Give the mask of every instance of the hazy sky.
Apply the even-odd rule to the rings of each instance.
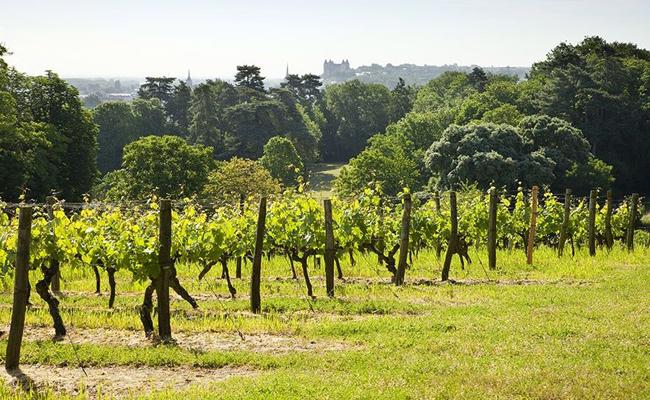
[[[64,76],[138,76],[153,75],[184,76],[189,67],[195,77],[230,77],[238,64],[253,63],[262,67],[264,75],[271,78],[284,76],[286,63],[294,73],[321,73],[323,60],[348,58],[353,66],[373,63],[462,64],[526,66],[544,57],[551,48],[562,41],[577,42],[589,35],[599,35],[610,41],[629,41],[650,49],[650,0],[624,0],[612,1],[590,0],[486,0],[427,1],[421,0],[326,1],[258,0],[240,1],[96,0],[0,0],[0,39],[13,53],[7,60],[22,71],[36,75],[49,68]]]

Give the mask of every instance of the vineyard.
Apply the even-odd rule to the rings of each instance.
[[[462,301],[473,301],[470,292],[494,289],[494,284],[545,287],[552,292],[564,287],[562,283],[587,285],[611,273],[611,260],[628,260],[633,266],[648,254],[650,234],[637,226],[643,213],[638,196],[614,200],[611,193],[582,198],[545,192],[538,195],[537,189],[510,194],[472,190],[456,193],[404,193],[390,198],[370,189],[353,199],[334,199],[323,204],[301,191],[289,191],[275,198],[251,199],[236,205],[167,200],[113,204],[88,202],[71,204],[51,198],[47,205],[3,205],[0,217],[0,269],[6,287],[15,286],[12,319],[16,313],[16,298],[35,311],[22,312],[23,323],[11,324],[6,362],[17,368],[23,334],[28,338],[24,346],[28,363],[46,363],[66,357],[65,365],[77,365],[89,379],[83,365],[131,365],[130,357],[144,357],[144,365],[184,365],[161,347],[148,348],[149,356],[137,349],[148,344],[123,348],[125,358],[119,362],[102,352],[105,363],[96,361],[97,343],[79,336],[78,330],[121,329],[129,332],[144,331],[139,337],[176,348],[192,350],[197,358],[189,364],[203,368],[246,365],[245,374],[290,364],[294,353],[313,352],[327,358],[332,351],[359,352],[367,329],[385,330],[380,324],[396,328],[401,315],[415,317],[417,321],[433,312],[426,302],[453,304],[456,300],[445,291],[458,287]],[[319,330],[322,336],[312,347],[273,341],[262,350],[235,345],[216,356],[204,332],[233,332],[244,344],[261,335],[303,333]],[[32,325],[55,340],[38,351],[30,338]],[[357,322],[362,333],[347,332],[360,341],[344,344],[336,341],[338,330],[352,329]],[[292,349],[276,359],[271,355],[288,347]],[[121,346],[120,340],[102,339],[103,343]],[[107,279],[108,297],[92,296],[101,294]],[[35,294],[48,306],[41,309]],[[151,314],[158,317],[157,332]],[[6,322],[8,308],[1,312]],[[374,319],[385,314],[386,320]]]

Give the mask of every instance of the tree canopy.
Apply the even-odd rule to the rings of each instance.
[[[214,165],[211,150],[203,145],[189,145],[184,139],[174,136],[147,136],[127,145],[124,150],[122,169],[110,173],[105,176],[102,184],[98,189],[98,195],[113,199],[125,198],[130,199],[146,199],[155,194],[161,197],[180,198],[194,195],[202,190]]]
[[[247,159],[235,157],[227,161],[220,162],[215,170],[209,174],[207,182],[203,192],[204,196],[212,200],[223,201],[233,204],[239,204],[241,199],[257,198],[263,196],[268,196],[279,193],[281,190],[280,182],[276,179],[272,177],[268,170],[263,167],[259,162]]]
[[[578,184],[582,186],[607,187],[611,182],[611,169],[602,163],[593,162],[588,143],[580,131],[563,120],[546,116],[535,116],[524,118],[518,128],[507,124],[477,123],[462,126],[453,125],[446,129],[440,139],[432,144],[425,156],[426,165],[434,176],[438,176],[438,186],[446,188],[455,188],[467,183],[475,183],[481,188],[486,189],[493,185],[514,189],[521,184],[528,186],[537,185],[547,185],[553,188],[560,189]],[[587,166],[587,171],[577,172],[580,166]],[[575,181],[579,174],[581,182]],[[592,182],[584,182],[588,177]]]
[[[263,155],[259,161],[262,166],[268,170],[273,177],[277,179],[285,186],[296,186],[299,182],[299,178],[304,176],[305,172],[303,162],[296,150],[292,142],[286,138],[277,136],[270,139],[264,146]]]

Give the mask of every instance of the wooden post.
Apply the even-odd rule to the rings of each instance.
[[[564,246],[567,238],[570,220],[572,189],[566,189],[565,192],[564,210],[563,221],[561,227],[558,246],[558,255],[561,256],[563,255]]]
[[[636,218],[638,203],[638,194],[634,193],[631,198],[630,203],[631,201],[629,212],[628,228],[627,229],[626,242],[628,251],[633,251],[634,247],[634,231],[636,222]]]
[[[254,313],[261,313],[261,297],[260,293],[261,273],[261,264],[263,249],[263,245],[265,230],[265,225],[267,202],[266,198],[262,197],[260,201],[256,235],[256,242],[254,252],[254,256],[252,268],[251,285],[250,299],[251,305],[251,311]]]
[[[496,254],[497,232],[497,207],[498,199],[495,188],[491,188],[489,192],[489,199],[488,222],[488,235],[487,240],[489,269],[493,270],[496,269]]]
[[[436,191],[434,195],[434,203],[435,211],[438,215],[439,214],[441,209],[440,200],[440,192]],[[439,261],[441,255],[442,245],[441,240],[437,240],[435,244],[436,256]]]
[[[588,239],[589,253],[591,257],[596,255],[595,230],[596,206],[597,198],[597,194],[596,190],[591,190],[590,194],[589,205],[588,228]]]
[[[18,369],[19,365],[21,346],[24,328],[25,313],[28,297],[29,273],[29,250],[31,238],[32,208],[28,206],[21,206],[19,213],[19,221],[17,251],[15,266],[13,300],[11,321],[6,352],[5,367],[7,371],[14,371]]]
[[[527,264],[532,266],[536,231],[537,212],[538,204],[538,186],[533,186],[531,194],[531,215],[529,233],[527,251]]]
[[[325,229],[325,252],[324,256],[325,262],[326,288],[327,294],[330,298],[334,296],[334,266],[336,254],[336,248],[333,231],[332,210],[331,200],[325,198],[324,203]]]
[[[56,273],[53,275],[51,283],[51,290],[56,294],[60,294],[60,269],[57,269]],[[49,220],[54,220],[53,206],[59,201],[53,196],[48,196],[46,199],[47,207],[47,211]],[[51,263],[57,263],[59,260],[51,260]]]
[[[170,320],[169,295],[169,282],[171,270],[171,257],[172,221],[172,209],[170,200],[161,200],[159,214],[159,258],[160,274],[157,287],[158,319],[158,324],[159,336],[162,341],[170,341],[172,338]]]
[[[449,242],[443,266],[441,280],[446,281],[448,280],[452,257],[457,250],[458,234],[458,224],[457,205],[456,192],[451,191],[450,194],[450,215],[451,229]]]
[[[236,260],[236,277],[237,279],[241,279],[242,275],[242,257],[237,257]],[[245,204],[245,196],[242,194],[240,194],[239,202],[240,212],[243,216]]]
[[[613,246],[613,237],[611,221],[612,217],[613,209],[613,192],[608,189],[607,194],[605,222],[605,230],[604,234],[605,238],[605,244],[607,249],[611,250]]]
[[[407,192],[404,196],[403,212],[401,224],[399,253],[397,272],[395,281],[396,285],[401,285],[404,283],[405,271],[407,267],[407,260],[409,249],[409,243],[410,223],[412,203],[411,195]]]

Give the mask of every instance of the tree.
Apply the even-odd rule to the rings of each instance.
[[[528,85],[537,85],[536,90],[530,94],[530,102],[536,112],[546,114],[564,119],[583,132],[590,144],[592,154],[612,166],[616,179],[615,191],[623,192],[639,191],[646,192],[650,186],[650,175],[646,172],[650,167],[650,160],[647,156],[650,151],[650,137],[646,134],[650,129],[650,109],[646,106],[650,100],[645,78],[650,70],[650,51],[629,43],[608,42],[598,37],[588,37],[576,45],[562,43],[552,50],[544,60],[533,65]]]
[[[277,136],[272,138],[264,145],[263,154],[259,161],[262,166],[268,170],[273,177],[277,179],[285,186],[296,186],[299,182],[299,178],[305,175],[303,162],[297,152],[292,142],[286,138]]]
[[[410,111],[411,111],[416,91],[413,87],[407,86],[405,82],[402,78],[399,78],[398,82],[394,89],[391,92],[391,99],[390,114],[391,112],[390,120],[394,122],[399,120]]]
[[[174,87],[171,96],[165,105],[165,110],[175,128],[174,130],[178,132],[180,136],[187,137],[188,133],[190,117],[189,113],[192,91],[190,87],[185,82],[181,81],[176,85]]]
[[[327,110],[325,114],[329,124],[324,127],[323,132],[324,140],[326,135],[332,138],[332,148],[323,149],[327,161],[344,161],[356,155],[364,148],[367,141],[371,136],[384,131],[389,122],[391,99],[391,94],[385,86],[377,84],[364,84],[357,80],[353,80],[342,84],[332,85],[325,89],[325,106]]]
[[[272,137],[285,134],[286,124],[286,110],[283,104],[273,98],[261,101],[255,101],[240,103],[226,109],[224,117],[226,128],[225,141],[226,155],[230,156],[235,155],[254,159],[260,157],[265,143]]]
[[[173,84],[176,78],[164,77],[145,77],[146,82],[139,87],[138,94],[139,97],[146,100],[155,99],[153,98],[160,100],[162,104],[166,104],[172,97],[174,91]]]
[[[97,174],[96,160],[97,154],[97,126],[93,123],[91,113],[82,107],[77,90],[58,77],[55,73],[48,71],[46,75],[32,78],[32,83],[29,89],[30,105],[30,111],[34,121],[48,124],[56,130],[59,135],[64,138],[64,155],[59,170],[59,188],[61,197],[71,201],[80,200],[84,194],[89,192]]]
[[[262,77],[260,73],[261,71],[260,67],[253,65],[243,65],[241,66],[237,66],[237,73],[235,76],[235,82],[236,86],[248,88],[256,91],[265,92],[264,81],[265,77]]]
[[[342,196],[349,196],[360,193],[369,186],[380,185],[383,194],[392,196],[396,195],[406,187],[412,190],[418,189],[421,185],[418,164],[411,156],[412,148],[397,136],[393,135],[376,135],[370,139],[369,146],[342,168],[340,175],[335,180],[336,193]]]
[[[190,106],[190,111],[189,142],[202,144],[213,148],[214,155],[218,157],[226,151],[225,146],[225,132],[227,128],[225,115],[228,107],[236,104],[237,100],[237,94],[234,87],[230,84],[226,82],[218,80],[210,80],[197,86],[193,91]]]
[[[318,142],[321,136],[320,131],[310,117],[306,107],[299,103],[290,91],[285,88],[276,89],[270,89],[271,96],[283,105],[282,112],[277,117],[281,123],[283,135],[291,140],[303,161],[314,162],[318,157]]]
[[[203,192],[206,197],[215,200],[221,200],[233,204],[239,204],[240,198],[248,199],[252,197],[257,198],[263,196],[268,196],[279,193],[281,190],[279,181],[271,176],[268,170],[263,167],[256,161],[234,157],[227,161],[220,162],[217,168],[209,174],[207,183]]]
[[[465,98],[476,91],[469,81],[468,75],[460,72],[446,72],[432,80],[420,89],[417,94],[413,106],[413,110],[417,112],[433,112],[442,107],[452,107],[458,104]]]
[[[567,187],[576,188],[588,187],[595,188],[611,181],[611,168],[593,157],[589,151],[589,147],[581,132],[565,121],[547,116],[525,117],[518,128],[506,124],[498,125],[490,123],[473,124],[464,126],[452,125],[445,131],[440,139],[432,144],[425,156],[425,164],[438,179],[438,185],[447,188],[454,188],[466,183],[476,183],[479,188],[486,189],[493,185],[514,189],[521,183],[529,187],[535,185],[548,185],[553,189],[560,190]]]
[[[174,129],[169,126],[163,105],[158,98],[153,98],[148,100],[142,99],[136,99],[131,102],[131,106],[135,117],[137,136],[140,137],[147,135],[162,135],[168,133]]]
[[[61,191],[66,175],[67,138],[53,124],[35,121],[31,108],[33,79],[8,67],[2,56],[6,53],[7,49],[0,44],[0,199],[18,201],[24,193],[26,199],[42,199],[53,191]],[[52,112],[61,112],[57,108],[53,107]]]
[[[97,190],[98,194],[111,198],[145,199],[155,194],[161,197],[180,198],[195,195],[202,190],[207,181],[208,175],[214,164],[211,149],[201,145],[189,145],[184,139],[174,136],[147,136],[129,144],[125,147],[122,165],[122,169],[109,173],[104,179],[103,184]]]
[[[482,92],[484,91],[486,86],[488,82],[488,77],[482,68],[478,67],[474,67],[471,73],[468,74],[468,78],[469,82],[477,91]]]
[[[483,122],[488,122],[498,124],[506,124],[515,126],[518,125],[521,120],[524,116],[517,108],[517,107],[511,104],[502,104],[502,105],[487,111],[482,115],[481,120]]]
[[[307,107],[311,107],[322,98],[322,93],[320,89],[322,85],[322,82],[320,76],[312,74],[306,74],[301,76],[293,74],[291,74],[285,77],[285,82],[281,82],[281,87],[289,90],[300,104]]]
[[[552,160],[539,153],[531,153],[524,140],[515,127],[507,125],[486,124],[452,125],[445,130],[440,140],[433,143],[425,155],[425,164],[437,178],[439,188],[456,188],[467,183],[475,183],[479,188],[486,189],[493,185],[514,189],[521,183],[527,186],[550,184],[554,179],[553,171],[555,164]]]
[[[130,104],[123,102],[107,102],[99,105],[93,111],[94,122],[99,126],[98,143],[98,154],[97,161],[98,167],[101,173],[106,173],[120,168],[122,160],[123,147],[137,139],[139,134],[137,121]]]
[[[403,140],[411,142],[415,150],[420,150],[424,151],[429,148],[432,143],[440,138],[443,132],[453,121],[453,114],[449,113],[447,109],[442,109],[435,112],[426,112],[422,113],[414,112],[410,112],[398,121],[389,125],[386,129],[386,133],[390,135],[395,135]]]
[[[553,186],[557,189],[568,187],[574,188],[585,185],[592,185],[591,189],[599,187],[607,189],[612,181],[611,168],[601,161],[594,159],[590,151],[590,146],[581,131],[564,120],[543,115],[523,118],[519,126],[519,132],[528,141],[532,150],[538,152],[554,162],[555,166],[553,172],[556,179]]]

